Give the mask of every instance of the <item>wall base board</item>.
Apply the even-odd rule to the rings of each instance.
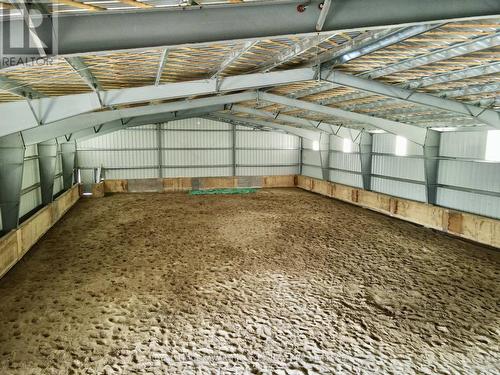
[[[195,190],[244,187],[270,188],[275,187],[295,187],[295,175],[286,175],[284,176],[253,176],[231,177],[214,177],[192,178],[188,177],[176,178],[152,179],[107,180],[104,180],[104,193],[124,193],[147,192],[175,192]]]
[[[24,222],[15,230],[11,231],[0,239],[0,278],[8,272],[29,250],[78,200],[80,196],[78,184],[74,186],[62,194],[50,204],[44,207],[31,217]]]
[[[500,221],[494,219],[423,203],[347,186],[310,177],[300,175],[295,178],[296,186],[300,188],[336,199],[344,201],[397,218],[441,231],[456,236],[493,247],[500,248]]]

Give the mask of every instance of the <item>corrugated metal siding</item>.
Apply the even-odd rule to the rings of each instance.
[[[496,218],[500,218],[500,197],[488,194],[481,194],[481,191],[500,194],[500,163],[492,163],[473,161],[478,159],[483,160],[485,156],[487,135],[487,131],[473,131],[469,132],[450,132],[441,134],[440,157],[457,158],[456,160],[439,160],[438,183],[445,186],[438,189],[437,203],[443,206]],[[467,191],[453,190],[453,185],[462,189],[473,189],[478,191]]]
[[[27,147],[25,151],[25,158],[23,170],[22,189],[27,189],[39,183],[40,182],[39,169],[39,163],[37,158],[31,158],[38,155],[37,146],[33,145]],[[19,217],[21,217],[33,210],[41,204],[41,191],[39,187],[35,189],[27,192],[21,195],[19,211]]]
[[[360,172],[361,170],[361,164],[360,157],[359,153],[351,153],[335,152],[330,153],[330,168],[343,169],[341,170]]]
[[[396,146],[396,136],[388,133],[381,134],[373,134],[373,145],[372,149],[374,153],[394,154]],[[423,147],[412,142],[407,142],[407,155],[423,155]]]
[[[438,188],[437,198],[439,205],[459,210],[478,214],[495,218],[500,218],[500,197],[489,196],[485,195],[468,192],[460,191],[444,188]]]
[[[486,146],[487,132],[472,131],[474,132],[446,132],[441,134],[440,151],[440,155],[446,157],[456,157],[480,159],[484,159]]]
[[[417,201],[426,201],[426,193],[425,186],[411,183],[387,179],[384,178],[372,177],[371,184],[372,182],[372,190],[378,192],[386,194],[404,198]]]
[[[440,184],[487,191],[500,193],[500,163],[483,163],[454,160],[441,160],[439,165],[438,182]]]
[[[362,176],[361,174],[357,174],[341,171],[331,170],[329,176],[330,181],[350,186],[362,188],[363,184],[362,180]]]
[[[374,174],[398,178],[416,181],[425,181],[424,159],[395,156],[373,155],[372,158],[372,173]]]
[[[233,129],[231,125],[204,119],[189,119],[161,124],[161,141],[162,175],[166,177],[181,177],[232,176],[233,152]],[[101,166],[105,169],[105,178],[150,178],[159,176],[158,159],[158,130],[155,124],[120,131],[78,143],[78,165],[82,168],[93,168]],[[244,127],[237,127],[236,136],[236,173],[242,175],[289,174],[298,173],[300,159],[299,138],[291,135],[249,130]],[[84,182],[91,181],[92,176],[89,172],[82,177]],[[143,169],[132,169],[126,167],[151,167]],[[117,168],[120,170],[106,170],[106,168]]]

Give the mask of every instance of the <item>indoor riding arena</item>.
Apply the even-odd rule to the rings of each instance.
[[[273,375],[388,374],[499,374],[500,365],[500,3],[487,0],[369,0],[237,0],[52,0],[23,2],[0,0],[0,375],[82,374]]]

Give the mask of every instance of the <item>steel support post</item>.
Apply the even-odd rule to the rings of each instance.
[[[435,205],[437,198],[438,175],[439,163],[440,136],[439,132],[432,130],[427,130],[427,135],[423,149],[424,157],[425,183],[426,187],[426,193],[427,203]]]
[[[235,177],[236,175],[236,153],[237,131],[236,129],[237,125],[232,125],[232,176]]]
[[[76,144],[73,142],[70,142],[61,144],[62,160],[63,178],[64,190],[70,189],[73,184],[74,173],[76,156]]]
[[[319,150],[321,166],[322,174],[322,179],[326,181],[330,180],[329,179],[330,155],[330,136],[328,135],[321,134],[320,141],[320,150]]]
[[[25,149],[24,143],[20,133],[15,133],[4,137],[0,137],[0,205],[2,224],[2,232],[6,232],[16,228],[19,221],[19,213],[23,174]]]
[[[162,172],[163,159],[162,155],[163,149],[162,151],[163,146],[162,137],[162,125],[163,124],[159,123],[156,125],[157,145],[157,153],[158,173],[158,178],[163,178],[163,170]]]
[[[303,138],[301,137],[299,137],[299,175],[302,175],[303,169]]]
[[[372,134],[367,132],[363,132],[361,136],[361,140],[359,146],[360,157],[362,178],[363,185],[363,189],[370,191],[371,189],[371,181],[372,159],[372,142],[373,138]]]
[[[38,154],[40,178],[40,182],[42,202],[43,205],[47,205],[53,201],[53,196],[54,180],[57,157],[57,152],[58,146],[56,140],[50,140],[38,144]]]

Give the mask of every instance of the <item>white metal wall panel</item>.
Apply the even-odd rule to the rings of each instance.
[[[238,148],[257,148],[270,149],[274,148],[281,149],[287,148],[288,149],[298,149],[300,140],[297,136],[285,134],[259,131],[242,131],[237,133],[236,146]]]
[[[115,170],[105,170],[105,179],[135,179],[154,178],[158,177],[158,168],[152,168],[150,169],[141,169],[133,170],[135,169]]]
[[[330,167],[333,168],[345,170],[350,171],[361,172],[361,166],[360,155],[356,153],[345,153],[336,151],[338,152],[331,152],[330,157]]]
[[[228,148],[232,147],[232,135],[231,131],[221,130],[223,131],[172,131],[166,130],[162,132],[162,147],[165,148]]]
[[[215,177],[232,176],[232,167],[205,167],[203,168],[163,168],[163,176],[166,177]]]
[[[303,165],[302,169],[302,173],[303,175],[315,178],[322,179],[322,171],[320,167],[307,165]]]
[[[63,184],[63,180],[62,176],[58,177],[54,180],[53,192],[53,195],[55,195],[61,191],[62,191],[64,187]]]
[[[399,178],[417,181],[425,181],[424,159],[406,157],[379,155],[372,155],[372,173],[374,174]]]
[[[500,193],[500,163],[483,163],[455,160],[442,160],[439,162],[438,179],[438,183],[440,184],[467,188]]]
[[[25,153],[25,158],[28,157],[38,155],[37,148],[37,144],[33,145],[26,146]]]
[[[238,176],[244,176],[275,175],[284,175],[297,174],[299,170],[298,166],[296,167],[238,167],[236,171]]]
[[[239,165],[277,165],[275,164],[283,165],[298,164],[300,161],[300,155],[298,150],[237,150],[236,155],[236,163]]]
[[[27,188],[37,183],[39,183],[40,179],[39,174],[39,164],[38,159],[30,159],[24,161],[22,188],[23,189]]]
[[[132,128],[134,129],[122,130],[96,137],[86,140],[77,142],[78,149],[83,149],[87,148],[94,149],[123,149],[146,148],[153,148],[157,147],[156,130],[145,130],[141,128]]]
[[[302,160],[304,164],[314,165],[317,166],[321,166],[321,162],[320,153],[317,151],[308,150],[304,149],[302,153]]]
[[[339,151],[343,151],[344,143],[344,139],[339,137],[334,136],[330,136],[330,149],[332,150]],[[353,147],[353,151],[358,151],[354,149]]]
[[[362,188],[363,184],[362,180],[362,176],[363,175],[346,172],[335,170],[331,170],[330,173],[329,177],[330,181],[345,185]]]
[[[417,201],[426,201],[426,193],[424,185],[415,184],[376,177],[372,177],[372,190],[382,193],[395,196]]]
[[[374,153],[394,154],[396,146],[396,136],[388,133],[382,134],[373,134],[373,146],[372,148]],[[412,142],[408,141],[407,146],[407,155],[423,155],[423,147]]]
[[[37,207],[41,204],[41,192],[40,188],[37,188],[27,193],[22,195],[20,200],[19,217],[22,217]]]
[[[170,129],[193,130],[228,130],[232,129],[232,125],[226,123],[200,118],[189,118],[191,119],[186,119],[169,122],[161,126],[165,129]]]
[[[440,151],[440,156],[451,157],[457,157],[479,159],[484,159],[486,146],[487,132],[471,131],[473,132],[446,132],[441,134]]]
[[[500,218],[500,197],[491,196],[443,188],[438,188],[437,199],[438,205],[485,216],[496,218]]]
[[[134,151],[94,151],[78,150],[78,162],[80,167],[95,167],[104,166],[105,168],[134,167],[153,166],[158,164],[158,158],[157,151],[136,150]]]
[[[232,150],[163,150],[162,154],[163,160],[163,165],[168,166],[208,166],[227,165],[232,163]],[[157,163],[156,159],[153,164]]]

